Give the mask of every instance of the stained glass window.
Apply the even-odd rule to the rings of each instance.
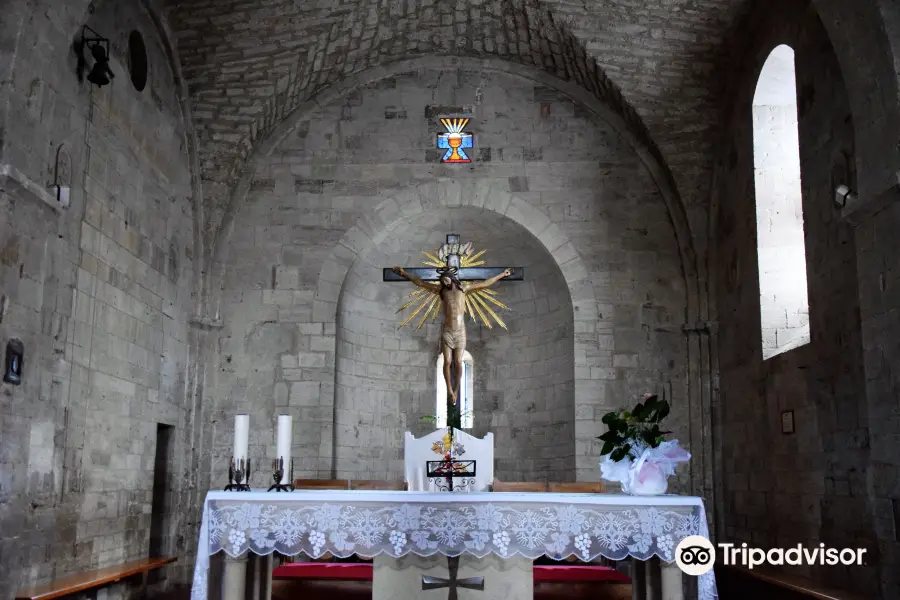
[[[440,118],[441,122],[447,131],[438,135],[437,142],[438,148],[447,150],[443,156],[442,154],[441,162],[446,163],[468,163],[472,161],[465,150],[473,148],[473,136],[469,133],[462,131],[471,119],[465,118]]]

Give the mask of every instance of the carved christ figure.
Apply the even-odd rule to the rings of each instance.
[[[461,384],[463,359],[467,339],[464,319],[467,307],[466,296],[480,290],[486,290],[500,280],[513,274],[512,269],[506,269],[498,275],[482,281],[461,283],[457,277],[458,269],[454,267],[446,267],[440,270],[440,278],[439,283],[426,282],[408,273],[402,267],[393,267],[393,271],[422,289],[439,296],[443,307],[443,318],[441,332],[441,350],[444,358],[443,375],[454,405],[457,404],[459,388]],[[451,381],[451,365],[456,367],[456,381]]]

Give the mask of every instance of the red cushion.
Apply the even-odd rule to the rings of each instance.
[[[273,577],[279,579],[330,579],[371,581],[373,576],[373,565],[368,563],[326,563],[308,562],[306,563],[286,563],[274,570]],[[625,575],[613,569],[597,565],[575,565],[553,566],[535,565],[534,569],[534,583],[602,582],[630,583],[630,579]]]
[[[534,565],[534,583],[600,582],[631,583],[630,578],[614,569],[599,565]]]
[[[373,565],[369,563],[333,563],[310,562],[306,563],[286,563],[273,570],[273,577],[280,579],[331,579],[350,580],[371,581],[373,576]]]

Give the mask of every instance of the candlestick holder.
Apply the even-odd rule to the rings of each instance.
[[[274,491],[294,491],[293,480],[293,460],[291,459],[288,467],[289,471],[289,481],[286,485],[281,483],[284,475],[284,471],[285,467],[284,463],[284,459],[280,457],[280,458],[273,460],[272,464],[274,484],[268,489],[269,492]]]
[[[229,466],[229,483],[224,489],[224,491],[251,491],[249,484],[248,485],[251,470],[249,459],[232,459]]]

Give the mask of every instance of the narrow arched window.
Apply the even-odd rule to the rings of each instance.
[[[768,58],[759,77],[753,101],[753,130],[758,259],[760,292],[762,352],[764,360],[809,342],[810,336],[798,124],[797,93],[794,52],[789,46],[782,45],[775,48]]]
[[[459,405],[461,412],[461,423],[462,429],[471,429],[473,425],[473,410],[474,371],[473,358],[467,350],[463,356],[463,368],[461,390],[459,401]],[[436,371],[436,424],[438,428],[447,427],[447,389],[443,373],[444,359],[442,353],[437,358]]]

